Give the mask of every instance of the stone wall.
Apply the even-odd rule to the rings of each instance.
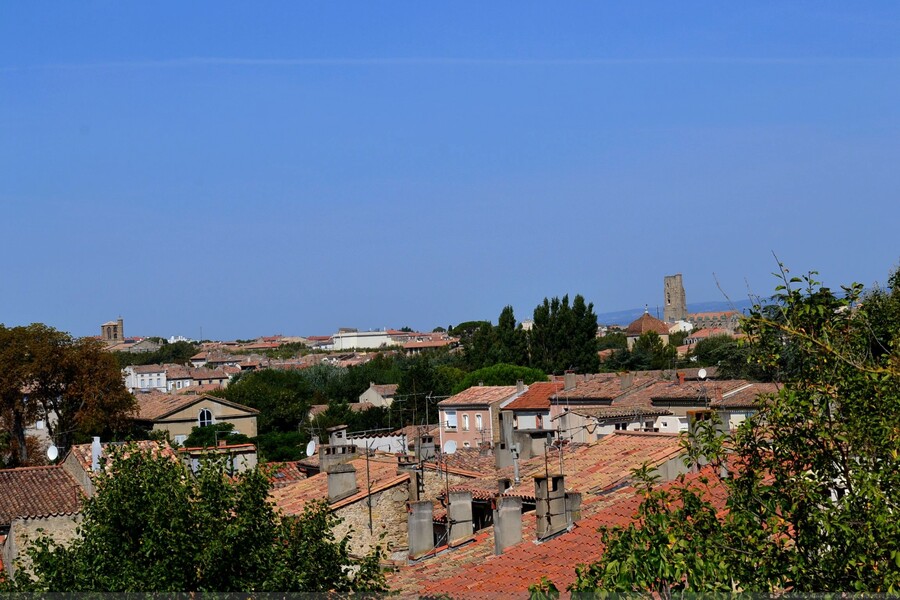
[[[337,510],[336,514],[344,521],[334,530],[337,540],[350,535],[350,552],[357,556],[365,555],[376,545],[380,545],[388,556],[408,550],[407,511],[407,504],[410,500],[408,483],[404,482],[372,495],[372,531],[369,527],[369,504],[366,498]],[[425,494],[423,499],[432,500],[438,507],[437,496],[444,493],[447,486],[447,477],[442,473],[439,478],[437,471],[426,469],[424,479]],[[449,474],[449,488],[464,483],[470,479],[457,475]]]
[[[81,519],[81,515],[72,515],[30,519],[18,519],[12,522],[5,545],[2,550],[3,554],[3,561],[10,575],[14,577],[16,568],[23,568],[27,571],[30,570],[30,560],[27,555],[27,549],[34,540],[42,536],[47,536],[57,543],[67,544],[75,538],[77,526]]]

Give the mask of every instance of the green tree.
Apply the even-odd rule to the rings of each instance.
[[[517,326],[512,306],[506,306],[500,314],[496,331],[496,336],[498,347],[498,362],[523,366],[529,366],[530,362],[528,351],[527,333],[522,329],[521,325]]]
[[[5,328],[0,324],[0,417],[9,436],[11,453],[6,461],[13,466],[28,464],[29,458],[24,429],[35,420],[43,419],[53,442],[62,449],[70,447],[74,440],[96,434],[114,437],[126,432],[130,423],[129,418],[136,406],[134,399],[126,390],[116,362],[99,341],[91,338],[76,339],[69,335],[42,324],[33,324],[26,327]]]
[[[568,294],[562,298],[544,299],[543,303],[536,307],[533,314],[533,326],[528,336],[531,361],[531,365],[548,373],[559,374],[572,370],[582,373],[592,373],[599,370],[597,331],[597,318],[593,310],[593,304],[587,304],[581,295],[576,295],[570,307]]]
[[[231,478],[226,475],[223,461],[207,461],[195,477],[176,459],[158,451],[129,446],[113,450],[105,468],[96,474],[96,494],[85,502],[78,538],[65,547],[46,537],[39,539],[30,552],[34,573],[19,571],[14,584],[16,589],[37,591],[102,592],[298,591],[323,592],[383,591],[385,582],[377,567],[377,553],[359,562],[349,555],[346,539],[336,541],[332,530],[339,520],[323,503],[310,503],[300,518],[280,518],[269,501],[269,481],[256,468]]]
[[[470,387],[481,384],[493,386],[502,385],[514,385],[521,380],[526,384],[530,384],[536,381],[548,381],[547,375],[538,369],[501,363],[473,371],[468,374],[454,386],[451,393],[456,394]]]
[[[234,423],[218,423],[205,426],[193,426],[190,434],[185,440],[182,445],[186,448],[197,448],[201,447],[205,448],[217,446],[219,441],[225,441],[229,444],[240,444],[250,442],[250,438],[243,434],[234,433]]]
[[[605,552],[600,562],[579,569],[574,591],[626,591],[668,594],[732,589],[751,592],[859,592],[896,593],[900,587],[900,528],[895,509],[900,499],[900,322],[883,323],[897,308],[896,271],[889,290],[874,290],[861,304],[862,286],[854,283],[836,294],[816,281],[815,274],[792,278],[780,264],[782,280],[770,305],[755,307],[741,325],[749,337],[749,360],[783,384],[776,395],[758,400],[758,412],[729,436],[712,420],[699,423],[687,446],[690,462],[709,461],[709,479],[729,493],[725,512],[715,509],[708,494],[682,483],[660,490],[648,485],[636,525],[604,532]]]

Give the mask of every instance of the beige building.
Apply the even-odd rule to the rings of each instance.
[[[359,396],[359,403],[369,403],[374,406],[379,407],[388,407],[392,404],[398,388],[398,384],[377,384],[370,382],[369,388]]]
[[[137,420],[145,423],[155,431],[167,431],[174,441],[182,443],[191,432],[192,428],[220,423],[233,423],[235,433],[240,433],[252,438],[257,435],[257,418],[258,410],[209,395],[176,395],[156,393],[138,393],[136,397],[139,409]]]

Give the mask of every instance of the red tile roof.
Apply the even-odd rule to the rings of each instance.
[[[656,466],[680,455],[682,451],[679,435],[673,434],[618,431],[590,444],[579,444],[562,446],[562,468],[566,478],[566,488],[587,494],[596,494],[629,478],[632,470],[639,467],[646,462]],[[549,468],[550,473],[560,473],[559,449],[549,449],[547,463],[543,455],[519,462],[520,483],[508,489],[506,494],[530,499],[534,497],[534,477],[545,473],[545,469]],[[490,476],[477,479],[452,489],[472,491],[473,497],[488,499],[497,494],[497,480],[501,478],[514,479],[514,467],[508,467],[496,471]]]
[[[669,325],[645,312],[640,318],[632,322],[626,329],[626,336],[639,336],[645,333],[654,332],[660,335],[669,335]]]
[[[574,388],[557,392],[551,399],[552,404],[563,404],[568,400],[592,400],[611,401],[626,393],[630,393],[637,389],[646,386],[659,379],[660,372],[636,372],[632,373],[610,373],[602,374],[577,382]]]
[[[30,467],[0,470],[0,526],[8,526],[14,519],[28,517],[32,518],[74,514],[80,510],[83,497],[82,489],[73,477],[60,465],[44,467]]]
[[[505,407],[505,410],[521,410],[550,409],[550,396],[563,389],[564,384],[560,381],[552,382],[536,382],[529,385],[527,391]]]
[[[188,395],[153,393],[140,393],[135,396],[138,404],[138,420],[145,421],[153,421],[157,420],[202,401],[210,401],[255,414],[259,412],[258,410],[232,402],[224,399],[206,395]]]
[[[517,386],[474,386],[438,403],[438,406],[444,407],[463,406],[490,405],[498,403],[511,397],[517,393]]]
[[[367,460],[369,477],[367,481],[367,461],[365,455],[348,461],[356,470],[357,487],[359,491],[356,495],[333,504],[331,508],[337,508],[367,497],[367,488],[371,484],[373,493],[409,480],[409,473],[398,475],[397,458],[392,454],[376,453]],[[328,473],[321,472],[308,478],[273,490],[271,496],[276,506],[286,515],[299,515],[308,501],[328,498]]]
[[[402,568],[388,576],[388,585],[402,597],[410,595],[435,595],[448,594],[455,598],[466,598],[528,597],[528,587],[544,576],[550,579],[565,596],[567,586],[575,580],[575,565],[596,562],[602,555],[599,527],[626,526],[632,522],[642,497],[632,488],[623,488],[597,499],[583,498],[582,518],[569,532],[539,543],[535,542],[535,515],[533,511],[523,515],[523,541],[507,549],[500,555],[493,555],[493,527],[477,532],[472,543]],[[717,507],[725,507],[726,490],[714,476],[708,484],[702,481],[699,474],[692,474],[685,477],[686,482],[696,487]],[[703,476],[712,475],[707,470]]]
[[[91,472],[92,452],[92,444],[80,444],[71,446],[69,453],[73,455],[82,468],[87,472]],[[150,440],[142,440],[128,443],[136,445],[140,450],[152,450],[160,453],[164,456],[172,458],[176,458],[177,454],[174,449],[165,442],[158,442]],[[109,447],[109,443],[105,443],[101,444],[101,452]],[[117,445],[124,445],[119,442]]]
[[[399,386],[396,384],[371,384],[369,389],[373,389],[375,392],[384,397],[390,397],[395,395]]]
[[[758,397],[761,395],[773,395],[778,393],[780,385],[773,383],[746,383],[748,384],[730,390],[723,393],[721,397],[714,400],[710,403],[712,408],[754,408],[758,406]]]

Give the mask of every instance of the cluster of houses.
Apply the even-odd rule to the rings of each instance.
[[[343,425],[323,432],[304,460],[275,465],[267,471],[272,482],[271,500],[284,515],[299,515],[310,500],[325,500],[342,521],[336,535],[348,535],[351,552],[361,556],[377,544],[386,551],[390,586],[405,595],[449,595],[496,594],[527,596],[528,586],[546,574],[561,588],[575,579],[575,564],[599,558],[598,527],[624,523],[634,514],[638,497],[631,485],[631,470],[647,463],[666,482],[687,471],[679,434],[716,411],[724,429],[734,428],[756,410],[759,396],[776,392],[775,385],[716,378],[715,369],[647,372],[565,376],[529,385],[475,386],[438,403],[438,422],[389,432],[353,433]],[[95,492],[90,481],[107,448],[98,441],[91,445],[72,447],[57,465],[0,471],[0,509],[0,557],[8,573],[13,574],[28,542],[39,528],[59,540],[72,539],[83,502]],[[168,384],[198,369],[225,369],[219,365],[165,372],[165,389],[136,394],[140,409],[137,418],[149,429],[167,431],[171,440],[183,441],[192,427],[226,422],[252,438],[256,433],[257,410],[201,393],[179,393]],[[223,439],[214,450],[227,456],[234,471],[257,466],[256,450],[251,444],[228,445]],[[360,397],[360,404],[387,406],[396,396],[396,386],[373,383]],[[203,449],[144,442],[197,468]]]

